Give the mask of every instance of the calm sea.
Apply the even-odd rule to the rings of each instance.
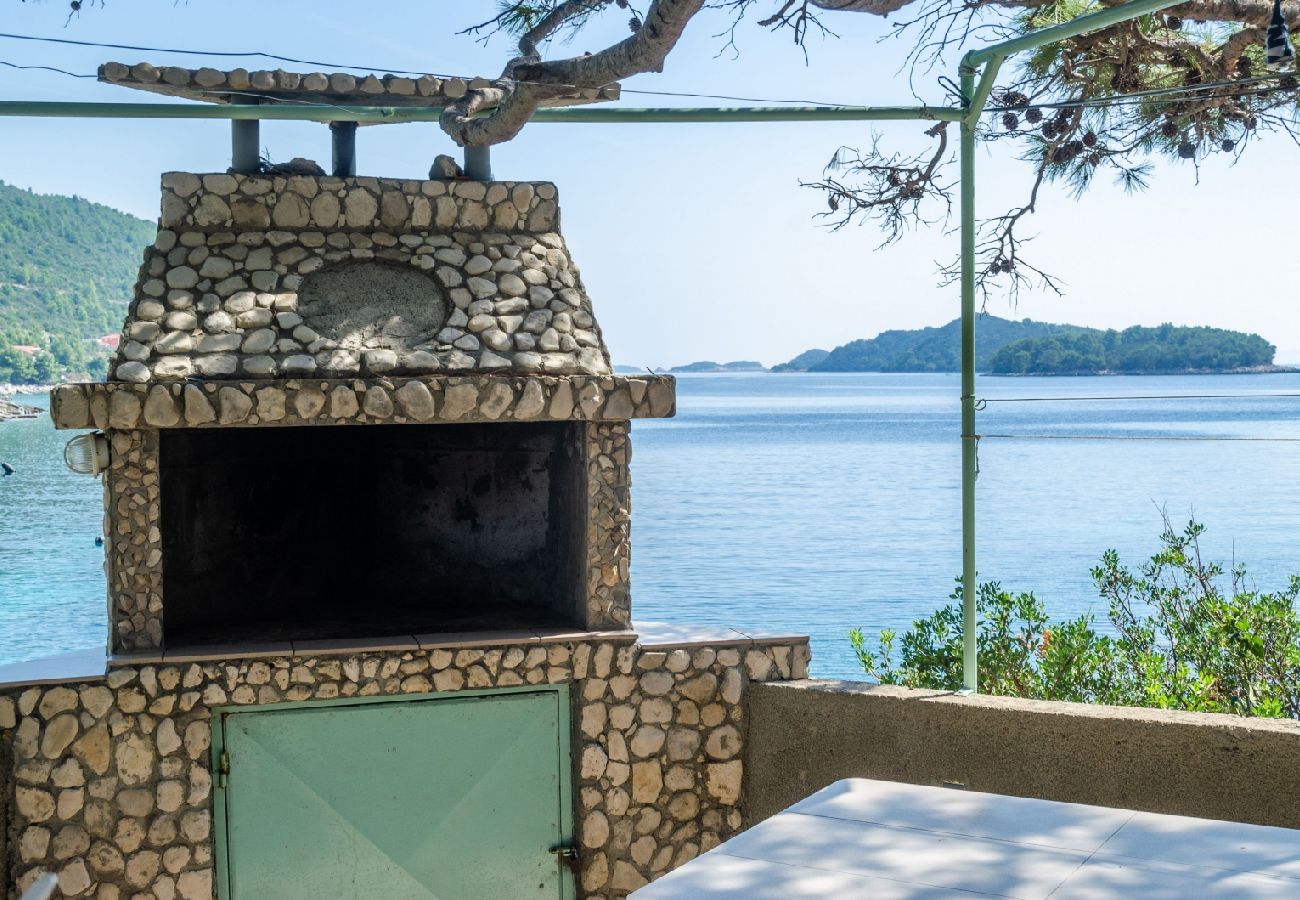
[[[845,636],[851,627],[898,629],[946,602],[960,567],[958,378],[950,375],[745,375],[690,375],[678,379],[678,418],[634,425],[634,609],[638,618],[813,635],[815,676],[853,678],[857,671]],[[980,417],[979,564],[981,577],[1041,595],[1054,615],[1105,614],[1088,573],[1107,547],[1135,566],[1156,549],[1163,507],[1176,522],[1194,515],[1210,528],[1204,545],[1214,558],[1245,563],[1259,589],[1277,588],[1300,569],[1300,375],[981,379],[979,394],[990,401]],[[0,482],[0,663],[103,643],[104,629],[99,483],[65,470],[60,455],[65,439],[43,418],[0,424],[0,457],[18,471]],[[1054,436],[1059,440],[1001,438],[1003,434]]]

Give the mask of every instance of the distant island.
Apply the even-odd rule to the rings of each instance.
[[[1294,371],[1273,364],[1275,347],[1258,335],[1208,327],[1180,327],[1167,324],[1157,327],[1131,327],[1122,331],[1079,330],[1051,336],[1014,341],[995,352],[990,359],[989,372],[996,375],[1050,375],[1147,374]]]
[[[748,372],[768,372],[767,368],[757,361],[737,361],[725,363],[719,363],[711,361],[699,361],[684,365],[673,367],[667,371],[672,374],[693,373],[725,373]]]
[[[984,314],[979,319],[976,334],[976,369],[987,374],[1008,375],[1198,374],[1237,372],[1273,372],[1296,371],[1273,363],[1276,348],[1258,335],[1215,328],[1166,325],[1155,327],[1136,326],[1120,331],[1024,320],[1015,321]],[[942,326],[911,330],[889,330],[872,339],[855,340],[829,351],[811,350],[773,368],[772,372],[955,372],[960,370],[960,319],[956,319]]]

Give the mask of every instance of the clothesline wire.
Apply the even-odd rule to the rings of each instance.
[[[157,47],[0,32],[0,38],[75,46],[232,58],[254,57],[301,65],[372,72],[386,71],[393,74],[454,78],[470,81],[475,77],[431,72],[349,64],[302,59],[259,51],[223,51]],[[984,109],[984,114],[998,114],[1022,111],[1027,108],[1057,109],[1098,108],[1144,102],[1185,95],[1195,96],[1205,91],[1223,88],[1239,88],[1276,81],[1283,75],[1275,74],[1233,80],[1159,88],[1112,97],[1048,102],[1021,107],[989,106]],[[851,109],[860,107],[854,104],[798,99],[757,98],[694,92],[659,91],[623,88],[622,93],[638,95],[723,100],[735,102],[771,104],[796,104]],[[11,68],[41,68],[78,78],[96,78],[98,75],[84,75],[44,66],[22,66],[2,61]]]
[[[1048,402],[1102,401],[1151,400],[1233,399],[1255,399],[1300,398],[1300,393],[1266,393],[1264,394],[1195,394],[1173,395],[1134,395],[1063,397],[1012,397],[1002,398],[986,397],[980,399],[985,403]]]
[[[975,436],[980,441],[991,439],[1018,440],[1059,440],[1082,441],[1168,441],[1191,442],[1253,442],[1276,443],[1300,443],[1300,437],[1289,438],[1285,437],[1166,435],[1112,435],[1017,433],[983,433]]]

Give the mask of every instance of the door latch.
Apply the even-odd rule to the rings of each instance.
[[[580,864],[579,854],[576,848],[570,845],[560,845],[549,848],[549,852],[556,855],[558,862],[567,866],[576,877],[579,874]]]

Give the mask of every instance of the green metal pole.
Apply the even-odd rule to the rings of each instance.
[[[976,259],[975,180],[975,132],[979,117],[977,112],[960,122],[960,228],[961,250],[961,375],[962,531],[963,661],[963,690],[974,693],[978,690],[976,550],[975,486],[977,441],[975,429],[975,269]],[[963,66],[960,72],[960,89],[964,101],[970,104],[974,100],[975,80],[974,69]]]
[[[963,691],[973,693],[978,691],[977,611],[975,487],[978,443],[975,419],[975,276],[976,252],[975,187],[975,131],[1001,66],[1008,56],[1177,5],[1180,0],[1132,0],[1126,3],[964,54],[958,73],[965,114],[960,121],[961,340],[962,533],[963,659]],[[975,76],[981,66],[985,68],[976,87]]]

